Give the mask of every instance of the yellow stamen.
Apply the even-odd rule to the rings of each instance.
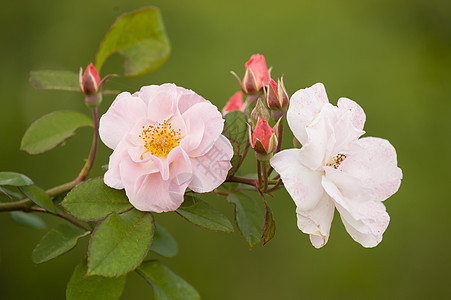
[[[331,159],[327,164],[327,166],[333,167],[334,169],[338,169],[340,165],[344,160],[346,157],[346,155],[341,153],[337,155],[331,158]]]
[[[162,157],[166,157],[173,148],[179,146],[181,138],[181,129],[176,130],[172,128],[171,123],[167,122],[170,120],[164,120],[163,123],[156,122],[154,125],[150,125],[146,128],[143,126],[142,134],[138,136],[143,140],[146,151],[142,153],[140,158],[142,161],[144,153],[148,152],[155,156]]]

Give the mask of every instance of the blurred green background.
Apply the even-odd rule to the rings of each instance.
[[[395,146],[404,177],[400,190],[385,203],[392,220],[380,245],[373,249],[365,249],[349,237],[336,213],[328,245],[319,250],[312,247],[308,237],[297,229],[294,203],[283,189],[269,199],[276,220],[276,237],[264,247],[258,246],[251,251],[238,233],[227,234],[205,231],[188,223],[173,213],[158,215],[157,219],[169,229],[179,242],[179,254],[173,259],[160,259],[194,286],[205,299],[435,299],[449,297],[451,261],[449,174],[448,160],[451,154],[451,2],[442,0],[378,1],[343,0],[339,1],[249,1],[239,0],[217,1],[195,0],[173,1],[164,0],[146,1],[137,0],[63,1],[42,0],[38,1],[3,1],[0,10],[0,170],[23,172],[45,189],[71,180],[76,176],[90,150],[91,130],[85,128],[63,146],[36,157],[19,151],[20,140],[26,128],[36,119],[54,110],[65,109],[89,113],[78,93],[36,90],[28,84],[28,71],[43,69],[77,70],[93,61],[100,40],[118,15],[145,6],[154,5],[160,7],[172,45],[171,57],[164,66],[148,76],[133,79],[114,78],[107,87],[133,92],[143,85],[172,82],[195,91],[221,108],[239,87],[228,71],[233,70],[242,76],[245,62],[254,53],[264,54],[275,78],[283,74],[289,94],[320,81],[324,83],[333,104],[341,95],[356,100],[367,113],[366,135],[387,138]],[[0,215],[0,299],[63,299],[65,294],[65,285],[87,246],[86,238],[73,251],[46,264],[35,266],[31,260],[31,251],[46,231],[32,229],[15,224],[7,212]],[[152,289],[138,275],[131,273],[122,299],[151,299]],[[102,145],[92,176],[100,176],[111,151]],[[116,55],[107,62],[101,74],[122,72],[122,59]],[[232,206],[219,197],[206,197],[210,203],[232,218]],[[51,216],[43,218],[50,227],[60,222]],[[107,96],[101,110],[105,112],[114,97]],[[284,148],[290,147],[290,138],[287,133]]]

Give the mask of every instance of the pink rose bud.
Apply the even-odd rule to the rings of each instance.
[[[279,111],[279,113],[272,114],[274,119],[278,118],[283,114],[284,114],[288,106],[289,102],[289,97],[283,82],[283,78],[276,83],[272,78],[266,89],[266,103],[269,108],[274,111]]]
[[[264,55],[257,54],[253,54],[247,63],[246,61],[245,66],[246,71],[242,83],[242,90],[247,94],[254,94],[260,92],[264,85],[268,85],[269,81],[269,74]]]
[[[256,126],[251,136],[250,134],[252,148],[254,149],[257,159],[262,160],[267,160],[271,158],[272,154],[277,148],[277,138],[276,134],[273,129],[269,126],[268,122],[263,118],[259,118]]]
[[[100,89],[100,84],[101,80],[99,75],[93,64],[91,64],[93,63],[89,64],[80,80],[80,87],[83,94],[88,95],[92,95],[98,93]],[[81,76],[81,71],[80,74]]]
[[[228,113],[235,110],[239,110],[242,111],[243,107],[243,95],[241,91],[239,91],[234,94],[234,95],[230,97],[227,103],[223,109],[222,112],[223,116],[224,116]]]

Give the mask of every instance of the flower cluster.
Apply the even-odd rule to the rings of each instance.
[[[355,102],[346,98],[340,98],[336,107],[329,103],[324,86],[318,83],[309,88],[299,90],[289,97],[282,78],[272,80],[263,55],[255,54],[246,62],[243,80],[237,76],[241,90],[234,94],[220,113],[215,106],[192,91],[170,84],[143,87],[138,93],[120,93],[100,122],[100,135],[104,143],[113,150],[104,180],[108,186],[118,189],[124,188],[131,203],[139,210],[159,212],[176,210],[184,200],[184,194],[187,188],[198,193],[210,192],[218,187],[228,178],[233,150],[230,141],[221,134],[224,126],[224,116],[235,110],[241,111],[247,116],[249,132],[248,145],[254,150],[258,166],[258,179],[253,181],[231,177],[231,181],[247,183],[251,182],[263,197],[283,185],[295,202],[299,230],[310,235],[311,243],[318,248],[327,243],[335,209],[337,209],[350,236],[365,247],[374,247],[380,242],[389,222],[389,217],[382,202],[398,190],[403,173],[397,166],[396,151],[387,140],[370,137],[362,138],[365,115],[362,108]],[[294,139],[301,147],[281,151],[283,127],[285,119],[294,135]],[[280,175],[270,178],[273,169]]]

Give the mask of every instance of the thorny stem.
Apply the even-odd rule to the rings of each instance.
[[[96,155],[98,143],[99,131],[99,107],[96,107],[92,109],[92,113],[94,124],[94,134],[90,152],[85,164],[74,182],[78,183],[85,180],[93,166]]]

